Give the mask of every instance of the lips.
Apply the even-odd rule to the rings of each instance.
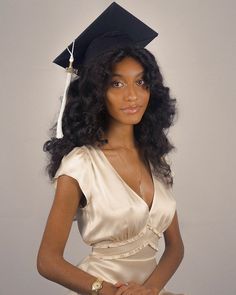
[[[137,112],[139,111],[140,107],[141,106],[131,106],[133,107],[128,107],[120,109],[125,113],[130,114],[138,113]]]

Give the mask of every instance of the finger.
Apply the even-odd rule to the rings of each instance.
[[[124,294],[124,290],[125,291],[130,287],[126,285],[121,285],[123,286],[119,287],[115,294],[116,295],[120,295]]]
[[[119,280],[116,284],[115,282],[115,286],[119,288],[120,287],[123,285],[127,285],[128,283],[120,281]]]
[[[127,289],[122,292],[122,295],[135,295],[139,294],[140,295],[144,295],[148,293],[146,288],[135,283],[131,283]]]
[[[137,295],[154,295],[154,294],[151,290],[146,288],[143,286],[137,285],[139,286],[135,285],[134,285],[128,289],[124,291],[125,292],[121,294],[124,295],[134,295],[132,294]],[[155,295],[157,295],[156,292]]]
[[[131,285],[139,285],[139,286],[141,285],[133,281],[129,281],[128,284]]]

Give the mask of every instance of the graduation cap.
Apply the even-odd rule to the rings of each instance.
[[[152,41],[158,34],[158,33],[153,30],[129,12],[115,2],[114,2],[100,15],[53,61],[55,63],[67,70],[67,79],[61,107],[57,124],[57,132],[56,137],[59,138],[63,137],[61,123],[66,101],[66,92],[71,80],[72,75],[81,65],[85,65],[98,58],[99,55],[111,49],[124,47],[132,45],[137,45],[141,47],[144,47]]]

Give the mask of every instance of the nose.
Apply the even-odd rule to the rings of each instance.
[[[129,85],[127,88],[126,98],[130,101],[135,100],[137,99],[137,95],[133,85]]]

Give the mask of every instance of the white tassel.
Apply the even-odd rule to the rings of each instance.
[[[73,55],[74,47],[74,41],[73,44],[72,50],[71,52],[68,47],[67,49],[70,53],[69,66],[66,70],[67,74],[65,87],[62,101],[58,118],[57,123],[56,138],[58,138],[58,139],[63,137],[62,126],[62,119],[66,103],[67,97],[67,91],[71,81],[72,75],[74,72],[74,70],[72,66],[74,59]]]

